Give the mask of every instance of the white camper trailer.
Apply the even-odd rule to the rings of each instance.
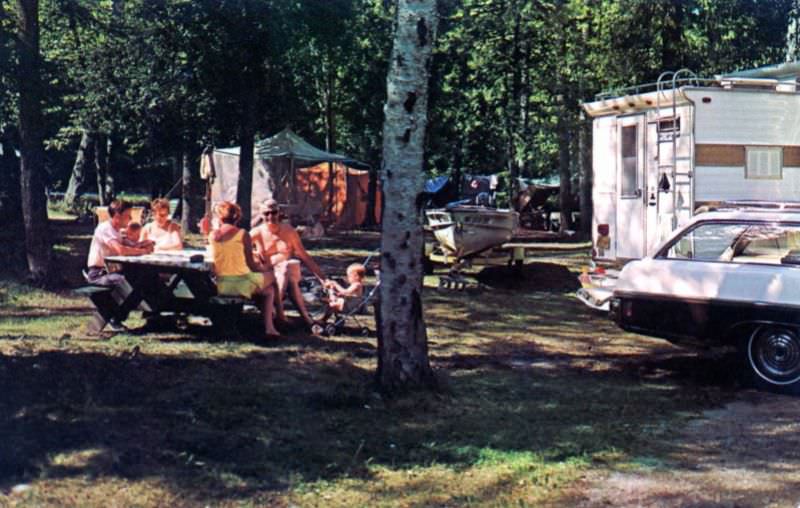
[[[633,88],[619,94],[605,94],[582,106],[593,119],[593,255],[597,261],[620,261],[645,257],[675,229],[687,223],[700,208],[740,202],[763,202],[800,203],[800,95],[797,89],[800,61],[700,80],[687,70],[664,73],[656,83]]]

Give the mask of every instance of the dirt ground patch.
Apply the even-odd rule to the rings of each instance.
[[[594,473],[587,476],[576,494],[575,505],[583,507],[603,506],[636,507],[734,506],[739,507],[795,507],[800,505],[800,399],[754,392],[743,392],[740,400],[730,403],[721,409],[706,411],[701,418],[690,423],[673,443],[674,450],[668,462],[650,464],[647,471]]]
[[[518,267],[510,267],[500,266],[483,268],[476,276],[477,280],[490,288],[511,290],[515,289],[534,288],[540,291],[576,291],[579,285],[575,274],[562,264],[547,262],[537,262]]]

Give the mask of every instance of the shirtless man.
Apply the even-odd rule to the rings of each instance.
[[[289,295],[307,325],[310,326],[314,323],[305,306],[299,284],[301,277],[300,263],[304,263],[314,275],[323,282],[327,279],[317,264],[306,251],[298,234],[291,225],[281,223],[278,202],[270,198],[261,204],[260,211],[266,221],[251,231],[251,236],[256,252],[262,263],[273,266],[278,287],[276,316],[278,321],[286,321],[283,305],[283,299],[288,286]]]

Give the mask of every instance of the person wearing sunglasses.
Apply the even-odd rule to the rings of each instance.
[[[315,323],[306,308],[300,287],[301,273],[301,262],[321,281],[328,280],[316,262],[311,257],[305,249],[298,233],[291,225],[282,223],[278,203],[273,199],[268,199],[261,204],[259,211],[265,221],[251,231],[251,235],[256,254],[262,263],[273,268],[279,292],[276,296],[276,321],[286,323],[286,319],[283,307],[283,299],[288,289],[289,295],[305,323],[309,328]]]
[[[230,202],[220,202],[214,208],[214,213],[220,224],[216,230],[204,232],[208,235],[209,248],[213,261],[218,294],[251,298],[259,296],[261,300],[265,337],[271,339],[280,337],[279,332],[275,329],[273,319],[274,279],[273,272],[254,257],[251,237],[246,230],[237,226],[241,217],[241,208],[237,204]]]

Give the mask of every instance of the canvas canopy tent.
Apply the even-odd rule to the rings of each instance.
[[[251,199],[254,206],[270,198],[289,207],[291,216],[304,220],[320,215],[342,228],[359,226],[366,220],[368,173],[369,166],[343,155],[327,152],[315,147],[287,128],[273,136],[256,142],[254,148],[253,179]],[[211,183],[211,202],[236,201],[239,171],[239,147],[216,148],[206,153],[202,161],[201,172]]]

